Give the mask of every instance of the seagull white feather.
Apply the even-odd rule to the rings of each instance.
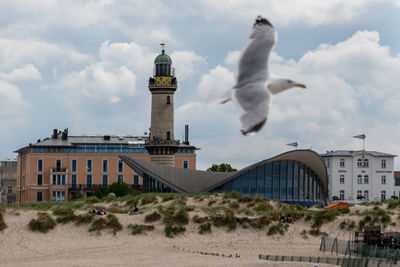
[[[298,87],[307,88],[304,84],[299,83],[286,79],[271,77],[268,70],[268,60],[271,52],[276,42],[276,32],[270,22],[266,19],[258,16],[252,30],[249,43],[244,50],[239,61],[237,82],[231,91],[231,97],[226,98],[220,103],[225,103],[231,100],[240,107],[243,113],[240,118],[241,126],[241,132],[245,135],[253,134],[260,130],[267,120],[271,98],[271,95],[277,94],[293,87]]]

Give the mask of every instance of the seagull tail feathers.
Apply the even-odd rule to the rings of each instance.
[[[267,120],[267,117],[261,118],[254,113],[252,112],[247,112],[242,115],[240,119],[242,127],[241,128],[241,133],[246,136],[252,135],[259,131],[265,124]]]

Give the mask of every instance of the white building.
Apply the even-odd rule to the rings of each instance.
[[[337,150],[335,151],[327,151],[327,153],[321,155],[327,168],[328,180],[328,197],[331,202],[334,196],[338,197],[339,199],[349,203],[358,203],[368,201],[378,201],[391,198],[394,195],[399,197],[400,191],[396,195],[394,176],[394,159],[395,155],[373,151],[357,151]],[[357,196],[365,196],[362,200],[357,199]]]

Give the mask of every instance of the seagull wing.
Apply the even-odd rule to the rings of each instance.
[[[250,36],[251,40],[245,49],[240,59],[238,71],[238,78],[236,86],[234,88],[233,97],[234,101],[243,111],[241,118],[241,132],[246,135],[257,132],[266,123],[270,101],[270,93],[266,88],[266,84],[268,77],[268,61],[269,55],[276,41],[276,32],[270,24],[255,25],[255,26]]]

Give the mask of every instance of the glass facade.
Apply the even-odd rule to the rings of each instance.
[[[281,161],[275,161],[260,165],[241,174],[230,181],[222,185],[211,191],[220,192],[230,192],[234,191],[242,193],[244,195],[254,196],[257,194],[272,199],[288,203],[294,203],[307,206],[318,205],[325,205],[325,196],[322,183],[319,178],[313,170],[300,162],[283,160]]]
[[[310,206],[317,205],[322,206],[326,205],[326,193],[320,178],[310,167],[300,162],[292,160],[280,160],[261,164],[236,174],[221,184],[211,189],[210,192],[231,192],[235,191],[244,195],[253,196],[257,195],[291,204],[299,204],[305,206]],[[154,192],[178,192],[182,189],[177,189],[153,177],[150,173],[143,172],[143,193]]]

